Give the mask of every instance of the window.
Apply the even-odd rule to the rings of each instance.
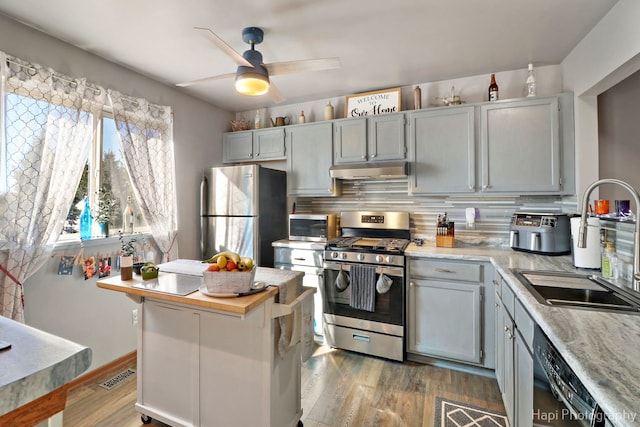
[[[84,197],[88,196],[93,218],[92,238],[98,238],[114,235],[121,231],[126,233],[130,233],[129,207],[133,217],[133,231],[147,231],[148,227],[141,215],[141,211],[134,195],[132,185],[124,164],[123,156],[120,147],[115,121],[107,110],[101,119],[96,120],[96,137],[93,143],[90,157],[87,161],[71,207],[70,208],[60,240],[74,240],[78,238],[80,230],[80,216],[84,208]],[[107,218],[110,222],[108,230],[104,230],[99,224]],[[127,219],[123,219],[127,210]]]

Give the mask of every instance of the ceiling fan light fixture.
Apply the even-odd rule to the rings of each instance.
[[[239,66],[236,74],[235,87],[238,92],[245,95],[256,96],[262,95],[268,92],[270,83],[268,75],[265,68],[259,66],[254,68]]]

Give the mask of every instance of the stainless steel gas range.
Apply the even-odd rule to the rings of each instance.
[[[326,243],[324,254],[324,305],[323,310],[325,341],[330,346],[400,361],[404,360],[405,286],[405,262],[404,251],[410,240],[410,221],[408,212],[344,212],[339,216],[343,235]]]

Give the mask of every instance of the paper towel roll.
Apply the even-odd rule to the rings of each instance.
[[[578,248],[578,241],[579,229],[581,217],[574,217],[570,219],[571,225],[572,247],[572,254],[574,266],[578,268],[601,269],[600,220],[593,217],[587,219],[587,237],[586,248]]]

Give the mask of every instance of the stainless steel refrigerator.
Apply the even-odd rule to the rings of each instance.
[[[274,258],[273,241],[287,238],[287,216],[286,175],[284,171],[271,169],[258,165],[243,165],[211,168],[204,171],[201,184],[201,257],[206,259],[221,251],[230,250],[244,256],[253,258],[256,265],[273,268]]]

